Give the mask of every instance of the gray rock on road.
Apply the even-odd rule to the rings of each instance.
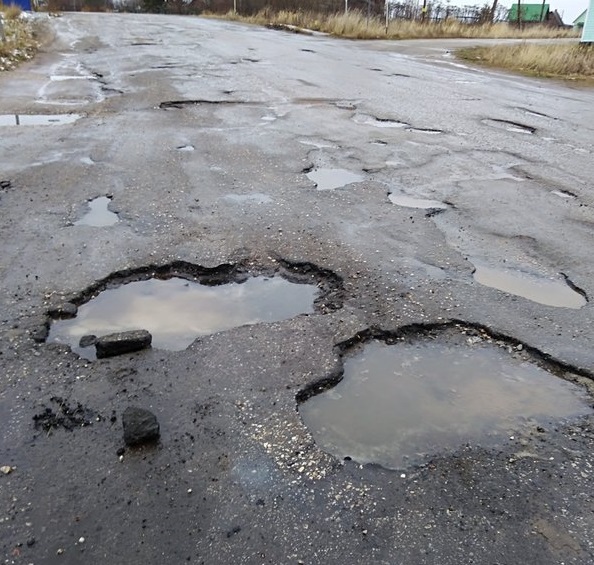
[[[160,427],[156,417],[153,413],[146,409],[135,407],[128,407],[124,412],[122,417],[125,443],[129,446],[135,446],[156,441],[160,436]]]
[[[100,337],[95,342],[97,358],[106,358],[142,350],[151,346],[152,336],[147,330],[134,330],[131,331],[115,333]]]

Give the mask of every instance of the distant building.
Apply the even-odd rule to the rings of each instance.
[[[551,11],[549,4],[537,3],[539,4],[526,4],[522,3],[520,6],[520,20],[518,17],[518,4],[516,1],[510,8],[508,15],[508,22],[511,24],[516,24],[519,22],[523,25],[529,25],[542,24],[557,27],[563,27],[564,25],[561,17],[556,10]]]
[[[590,0],[589,7],[585,16],[582,33],[581,42],[586,43],[594,43],[594,0]]]

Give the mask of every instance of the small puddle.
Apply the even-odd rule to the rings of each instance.
[[[226,200],[239,204],[246,204],[250,203],[257,204],[268,204],[272,202],[272,199],[270,195],[262,193],[250,193],[248,194],[228,194],[223,197]]]
[[[550,193],[561,198],[568,199],[575,199],[576,195],[575,194],[568,191],[562,190],[554,190]]]
[[[435,135],[444,134],[443,130],[426,128],[406,127],[406,131],[413,133],[417,133],[429,135]]]
[[[404,194],[389,193],[388,198],[393,204],[404,207],[422,209],[435,209],[444,210],[448,208],[448,205],[443,202],[436,200],[415,198]]]
[[[391,469],[400,469],[423,462],[427,456],[433,456],[457,449],[468,443],[487,447],[503,444],[511,435],[523,429],[528,422],[542,425],[591,413],[590,400],[582,389],[523,359],[516,359],[504,349],[491,346],[444,345],[439,342],[389,345],[373,340],[358,354],[345,360],[343,378],[336,386],[307,400],[299,406],[300,415],[320,447],[340,459],[350,458],[362,464],[375,463]]]
[[[11,114],[0,115],[0,126],[24,126],[47,125],[61,125],[73,123],[82,117],[80,114],[67,114],[45,115],[19,114],[17,115]]]
[[[261,277],[252,277],[241,283],[231,283],[215,286],[208,286],[177,277],[164,280],[152,279],[128,283],[113,289],[106,290],[80,307],[75,318],[54,321],[51,326],[47,342],[64,343],[80,356],[90,360],[95,358],[95,346],[81,348],[79,344],[82,336],[89,335],[101,336],[112,333],[137,329],[147,329],[153,336],[152,346],[156,348],[177,351],[187,348],[197,337],[215,333],[244,325],[285,320],[303,313],[311,313],[318,289],[316,285],[292,283],[280,277]]]
[[[583,292],[578,289],[567,279],[551,279],[525,273],[520,271],[494,268],[475,264],[475,270],[473,274],[474,280],[483,285],[511,294],[525,298],[538,303],[550,306],[578,309],[586,305],[587,300]]]
[[[368,125],[379,128],[400,128],[411,127],[407,123],[392,119],[380,118],[375,117],[361,114],[357,114],[352,118],[356,123],[364,125]]]
[[[526,134],[533,134],[536,132],[536,128],[531,126],[507,120],[499,119],[483,119],[482,123],[499,129],[503,129],[510,132]]]
[[[306,173],[306,174],[309,179],[315,183],[317,190],[331,190],[343,187],[350,184],[364,181],[364,177],[361,175],[345,169],[318,168]]]
[[[113,225],[119,221],[117,214],[110,211],[108,207],[111,201],[110,197],[102,196],[89,201],[89,211],[80,219],[73,223],[76,225],[84,225],[96,227],[103,227]]]

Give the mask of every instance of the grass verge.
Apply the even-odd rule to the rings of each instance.
[[[577,37],[573,30],[559,29],[542,26],[532,26],[522,29],[503,23],[476,25],[469,25],[452,19],[441,23],[400,20],[391,21],[386,29],[385,20],[375,17],[367,18],[365,14],[355,11],[344,14],[319,14],[311,12],[279,11],[263,10],[252,16],[241,16],[232,12],[222,15],[209,14],[209,16],[278,28],[286,28],[292,31],[309,30],[327,33],[334,36],[355,39],[407,39],[440,38],[557,38]]]
[[[550,44],[520,43],[512,45],[500,45],[484,47],[477,47],[459,50],[456,54],[461,58],[479,64],[515,71],[532,76],[556,78],[570,80],[594,81],[594,46],[570,42],[572,43]]]
[[[33,22],[27,19],[21,18],[21,12],[19,8],[15,6],[5,6],[0,3],[0,16],[2,19],[2,25],[4,33],[4,39],[0,38],[0,71],[4,71],[13,69],[21,62],[32,58],[36,52],[38,47],[38,43]]]

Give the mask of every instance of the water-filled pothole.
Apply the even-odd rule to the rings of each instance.
[[[448,208],[447,204],[438,200],[424,199],[412,197],[401,193],[389,193],[388,198],[393,204],[404,207],[431,210],[444,210]]]
[[[343,280],[331,271],[305,262],[290,262],[276,258],[274,268],[254,269],[254,263],[224,264],[212,269],[180,261],[162,266],[153,266],[115,273],[93,285],[71,301],[56,305],[48,311],[48,323],[36,333],[36,340],[67,344],[78,354],[89,359],[95,356],[94,348],[79,347],[82,336],[100,336],[132,330],[148,330],[152,335],[153,347],[172,350],[183,350],[198,337],[245,325],[286,320],[300,314],[315,312],[322,313],[342,308]]]
[[[80,347],[80,339],[86,335],[100,336],[118,332],[139,329],[149,330],[153,337],[152,345],[156,348],[177,351],[185,349],[198,337],[245,325],[285,320],[300,314],[313,312],[313,305],[317,290],[316,285],[292,283],[280,277],[252,277],[241,283],[230,283],[217,286],[207,286],[180,278],[175,277],[167,280],[153,279],[129,283],[114,289],[106,290],[79,308],[75,318],[55,321],[51,327],[47,342],[67,343],[75,353],[88,359],[95,358],[94,347]]]
[[[469,443],[486,447],[502,446],[510,436],[534,425],[542,426],[592,413],[587,395],[582,388],[559,377],[534,363],[520,348],[501,347],[474,335],[467,343],[426,340],[388,344],[382,341],[370,341],[356,354],[345,359],[342,379],[334,387],[304,401],[299,407],[301,417],[320,447],[339,458],[352,459],[362,464],[374,463],[393,470],[424,462],[426,458],[454,451]]]
[[[89,211],[80,219],[73,223],[76,225],[84,225],[96,227],[103,227],[113,225],[119,221],[117,214],[109,210],[108,207],[111,200],[109,197],[103,196],[89,201]]]
[[[56,114],[52,115],[46,114],[35,115],[31,114],[12,114],[0,115],[0,126],[25,126],[48,125],[61,125],[73,123],[82,117],[80,114],[71,113],[73,114]]]
[[[409,127],[409,124],[398,120],[386,118],[380,118],[364,114],[357,114],[353,117],[353,121],[358,124],[367,125],[379,128],[400,128]]]
[[[483,120],[482,119],[482,123],[499,129],[503,129],[510,132],[526,134],[533,134],[537,131],[535,127],[508,120],[488,118]]]
[[[315,183],[318,190],[331,190],[343,187],[349,184],[360,182],[362,182],[365,178],[361,175],[345,169],[321,168],[317,168],[306,173],[307,177]]]
[[[538,303],[550,306],[578,309],[586,305],[587,299],[585,292],[574,285],[567,277],[552,279],[530,274],[515,270],[494,268],[476,264],[473,276],[476,281],[483,285],[511,294],[525,298]]]

